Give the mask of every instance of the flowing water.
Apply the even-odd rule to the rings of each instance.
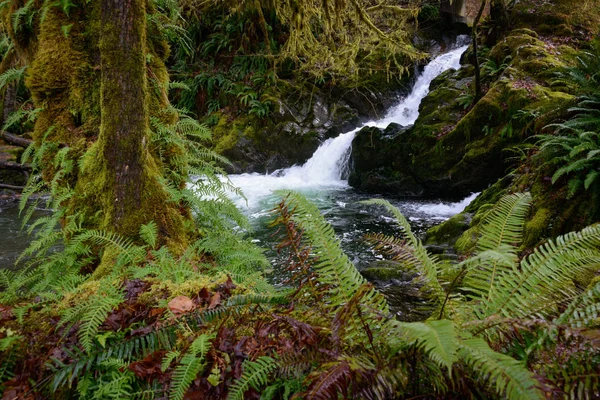
[[[356,133],[364,126],[373,126],[384,128],[393,122],[404,126],[413,125],[419,115],[419,105],[428,92],[430,82],[449,68],[460,69],[460,57],[467,47],[463,45],[433,59],[425,68],[414,84],[412,91],[387,113],[385,117],[376,121],[371,121],[356,129],[324,142],[304,165],[276,171],[270,174],[247,174],[233,175],[229,177],[235,186],[241,188],[246,198],[231,196],[237,204],[248,216],[255,230],[256,241],[261,243],[265,248],[272,248],[274,240],[271,236],[272,232],[265,228],[271,217],[269,212],[280,198],[274,191],[289,189],[301,192],[318,206],[324,216],[333,226],[340,238],[344,249],[358,268],[362,269],[378,258],[361,239],[366,232],[398,233],[391,218],[374,212],[373,208],[362,205],[360,201],[373,197],[358,193],[349,187],[346,179],[352,141]],[[391,200],[407,217],[416,232],[421,233],[428,228],[462,211],[476,195],[474,194],[459,203]],[[282,283],[285,279],[285,274],[275,270],[271,279],[275,283]],[[276,260],[277,256],[272,252],[268,254]],[[388,297],[392,297],[393,290],[388,293]]]
[[[413,124],[418,116],[419,105],[428,92],[431,81],[449,68],[460,69],[460,57],[468,46],[462,45],[432,60],[417,79],[411,92],[394,107],[382,119],[369,122],[356,129],[324,142],[304,165],[276,171],[268,175],[254,174],[230,175],[230,180],[244,192],[245,198],[232,195],[234,201],[250,219],[257,242],[267,249],[272,249],[275,241],[270,230],[266,228],[271,217],[270,211],[281,198],[273,191],[289,189],[301,192],[317,205],[326,219],[330,222],[341,239],[344,249],[358,268],[362,269],[378,258],[361,239],[368,232],[398,233],[392,219],[358,202],[373,197],[358,193],[349,187],[346,178],[352,141],[356,132],[365,126],[387,127],[392,122],[405,126]],[[419,233],[461,211],[476,196],[473,195],[459,203],[391,200],[409,220],[415,231]],[[19,225],[16,207],[0,207],[0,267],[10,267],[20,252],[26,247],[28,240],[24,234],[19,234]],[[392,303],[406,302],[406,290],[401,282],[395,282],[392,287],[382,288]],[[275,270],[270,278],[274,284],[283,284],[286,274]],[[271,251],[267,254],[277,262],[275,252]],[[403,309],[396,309],[401,314]]]

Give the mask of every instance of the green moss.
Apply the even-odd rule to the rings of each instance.
[[[215,151],[221,154],[235,147],[240,139],[240,132],[233,123],[229,121],[228,117],[224,115],[220,115],[218,122],[212,129],[214,146]],[[237,125],[240,125],[239,121]]]
[[[574,34],[581,34],[582,30],[592,34],[598,33],[600,25],[600,9],[595,0],[550,0],[547,5],[540,7],[539,2],[533,0],[517,1],[511,12],[511,22],[513,26],[531,28],[543,35],[555,35],[570,36]]]
[[[525,224],[524,231],[524,235],[522,247],[526,249],[532,248],[536,246],[542,238],[547,237],[547,230],[554,214],[551,210],[544,208],[540,208],[529,221]]]
[[[386,260],[384,261],[377,261],[365,269],[361,270],[361,274],[367,279],[371,281],[390,281],[396,279],[406,281],[412,279],[412,276],[400,262]]]
[[[479,237],[479,227],[480,226],[476,225],[466,231],[459,237],[455,243],[454,248],[458,255],[467,255],[472,253],[475,249],[476,244]]]
[[[470,219],[471,219],[466,213],[459,213],[443,223],[432,228],[427,231],[426,244],[437,244],[435,245],[446,244],[453,245],[456,241],[465,231],[469,227]]]

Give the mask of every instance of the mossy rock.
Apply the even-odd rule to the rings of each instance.
[[[465,75],[466,69],[446,72],[432,82],[430,94],[421,103],[419,117],[414,125],[399,136],[388,138],[374,130],[359,132],[353,144],[353,170],[350,181],[351,186],[370,192],[385,192],[400,196],[448,197],[459,198],[484,189],[504,175],[514,162],[507,150],[540,131],[557,116],[575,103],[575,96],[567,89],[552,85],[556,72],[572,64],[578,51],[570,48],[557,50],[540,39],[536,32],[526,29],[517,29],[491,49],[490,57],[509,64],[505,69],[494,76],[487,76],[490,87],[482,98],[467,111],[457,99],[470,93],[473,78]]]
[[[511,23],[514,27],[521,28],[530,28],[543,35],[550,35],[585,38],[589,34],[595,34],[599,32],[600,26],[600,8],[595,0],[582,1],[582,0],[546,0],[544,6],[540,6],[539,2],[535,0],[524,0],[515,3],[510,15]]]
[[[427,232],[425,243],[427,245],[444,245],[453,246],[456,241],[469,227],[471,220],[471,215],[467,213],[461,213],[454,216],[442,223],[429,229]]]
[[[370,281],[387,282],[391,282],[395,280],[405,282],[409,282],[415,277],[414,273],[410,272],[399,262],[387,260],[383,260],[374,262],[366,268],[360,271],[365,278]]]

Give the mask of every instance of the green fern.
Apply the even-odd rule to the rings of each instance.
[[[557,308],[576,294],[575,289],[571,284],[574,279],[585,276],[596,270],[600,264],[600,225],[595,225],[578,232],[574,232],[559,237],[555,240],[549,240],[543,245],[535,249],[533,253],[521,261],[519,268],[512,268],[497,279],[498,291],[493,298],[480,304],[479,316],[483,318],[495,314],[500,314],[510,317],[518,317],[549,316],[555,313]]]
[[[448,320],[406,323],[400,323],[397,328],[406,342],[410,344],[415,343],[418,347],[422,347],[427,354],[429,358],[439,365],[446,368],[451,376],[452,366],[458,359],[457,354],[459,347],[459,338],[454,323]]]
[[[22,80],[25,71],[28,67],[23,67],[21,68],[11,68],[5,71],[4,73],[0,74],[0,89],[4,88],[7,85],[14,82],[18,82]]]
[[[244,393],[251,388],[253,388],[260,391],[262,387],[266,386],[270,379],[270,375],[277,367],[277,362],[270,357],[262,356],[255,361],[246,360],[243,364],[243,371],[242,375],[230,388],[227,396],[227,400],[244,400]]]
[[[565,310],[556,318],[555,323],[559,325],[566,324],[574,328],[594,328],[599,325],[600,305],[600,283],[595,283],[585,291],[574,298]],[[598,264],[600,267],[600,260],[598,260]]]
[[[141,225],[139,233],[142,239],[150,248],[155,249],[158,243],[158,226],[153,220],[147,224]]]
[[[334,309],[339,306],[350,302],[354,296],[366,282],[347,256],[343,251],[332,227],[325,220],[316,206],[308,201],[301,194],[294,192],[278,192],[286,199],[290,209],[295,209],[293,219],[300,225],[311,244],[316,261],[313,265],[314,270],[319,274],[319,281],[330,287],[327,293],[329,307]],[[370,301],[367,305],[371,310],[386,314],[388,313],[387,303],[381,294],[373,289],[373,295],[366,298]]]
[[[101,290],[91,296],[84,302],[78,304],[73,307],[63,311],[63,315],[60,324],[73,323],[80,320],[79,335],[80,341],[83,347],[87,352],[91,352],[97,332],[100,326],[105,320],[109,313],[124,300],[123,292],[109,284],[104,286]]]
[[[192,382],[204,367],[204,358],[206,354],[210,349],[212,336],[203,334],[194,340],[187,351],[182,357],[172,376],[171,386],[169,398],[172,400],[183,400],[185,394]]]
[[[133,359],[140,359],[156,351],[164,349],[170,350],[177,339],[171,326],[169,329],[165,329],[154,332],[127,340],[114,343],[106,344],[106,346],[94,345],[92,352],[84,352],[77,346],[62,348],[73,362],[66,364],[59,360],[54,358],[47,364],[48,368],[54,372],[51,387],[52,391],[56,391],[62,386],[66,384],[70,385],[75,381],[83,378],[87,372],[91,372],[99,368],[104,361],[113,358],[125,362],[129,362]]]
[[[461,340],[458,355],[481,379],[485,380],[494,391],[508,399],[520,400],[527,399],[544,399],[545,397],[539,388],[539,384],[530,371],[523,364],[508,356],[494,351],[490,348],[486,341],[480,338],[467,337]]]

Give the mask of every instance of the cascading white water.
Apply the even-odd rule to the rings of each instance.
[[[347,181],[342,179],[343,175],[347,168],[352,140],[357,132],[365,126],[372,126],[384,128],[393,122],[405,126],[414,124],[419,114],[419,106],[424,97],[428,94],[430,83],[443,72],[451,68],[458,69],[460,65],[460,57],[468,46],[464,45],[449,52],[436,57],[424,68],[423,72],[418,78],[410,94],[400,101],[398,105],[389,110],[384,118],[376,121],[371,121],[356,129],[324,142],[304,165],[277,171],[269,175],[251,174],[232,175],[229,177],[235,186],[241,188],[247,198],[248,206],[256,205],[261,199],[270,195],[272,191],[280,189],[341,188],[347,187]],[[234,199],[241,207],[245,206],[246,201],[240,198]]]

